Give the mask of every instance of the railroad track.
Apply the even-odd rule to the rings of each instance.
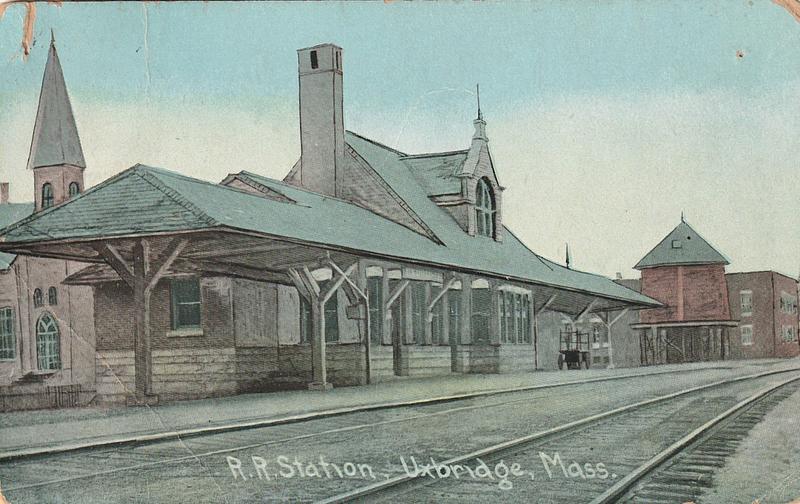
[[[403,444],[390,436],[404,435],[426,423],[462,422],[466,416],[492,411],[501,416],[517,415],[526,421],[548,415],[534,412],[517,413],[520,406],[543,399],[551,402],[554,398],[525,394],[506,396],[506,400],[490,402],[474,400],[368,412],[293,424],[145,444],[140,446],[122,446],[11,461],[0,466],[4,492],[15,502],[39,502],[54,489],[72,488],[73,494],[64,494],[63,501],[72,502],[77,494],[84,503],[82,488],[98,484],[117,489],[129,486],[130,495],[141,495],[142,489],[137,487],[151,480],[175,487],[174,496],[159,495],[159,500],[182,502],[263,502],[263,489],[249,487],[238,479],[231,485],[231,473],[224,461],[229,454],[248,459],[251,454],[264,455],[263,450],[309,450],[315,454],[323,447],[328,458],[354,439],[360,442],[370,437],[392,441],[398,450],[403,450]],[[635,411],[642,411],[640,418],[652,423],[691,410],[710,392],[731,387],[752,387],[761,382],[775,379],[775,375],[800,371],[796,369],[782,369],[719,381],[659,396],[634,404],[628,404],[623,393],[618,397],[608,396],[608,404],[627,404],[618,408],[588,416],[561,426],[485,448],[486,440],[501,437],[500,431],[492,432],[484,425],[462,429],[470,438],[436,445],[419,437],[417,448],[446,461],[453,459],[452,452],[460,448],[470,453],[456,459],[465,461],[478,456],[490,461],[504,455],[519,454],[544,442],[557,443],[583,428],[613,428],[605,419],[620,418]],[[407,492],[420,478],[411,478],[396,464],[387,471],[384,480],[368,486],[358,479],[271,482],[270,491],[285,495],[284,499],[332,502],[355,500],[377,500],[399,493],[412,502],[417,496]],[[632,471],[640,461],[608,456],[619,478]],[[706,401],[706,415],[726,408],[736,401],[724,397]],[[215,487],[224,498],[206,493],[191,493],[197,488],[183,491],[179,487],[184,480],[191,480],[194,486]],[[692,428],[698,418],[670,429],[668,438],[678,437]],[[596,394],[602,389],[583,386],[572,393],[571,398]],[[617,422],[617,432],[633,432],[636,423]],[[598,431],[594,435],[612,439],[617,435],[613,430]],[[509,502],[518,502],[520,493],[504,493]],[[423,495],[440,485],[420,486]],[[363,452],[364,461],[374,462],[374,455]],[[609,487],[614,481],[608,480],[600,491]],[[541,493],[542,487],[525,490]],[[521,425],[517,432],[531,432]],[[446,492],[458,493],[459,489],[449,488]],[[568,499],[552,502],[574,502]],[[444,486],[453,482],[439,481]],[[259,481],[250,476],[250,483]],[[594,409],[602,411],[601,403]],[[434,500],[422,498],[419,502]]]
[[[539,503],[588,502],[592,504],[627,503],[664,503],[689,502],[711,483],[713,471],[721,466],[750,429],[774,406],[800,388],[800,374],[769,385],[737,402],[738,397],[723,394],[700,400],[694,396],[708,391],[716,385],[704,386],[635,404],[583,419],[557,428],[497,444],[472,453],[436,462],[428,460],[419,474],[407,473],[385,482],[361,487],[317,501],[326,504],[349,502],[518,502],[527,500]],[[539,472],[522,470],[514,482],[509,474],[513,463],[525,469],[538,466]],[[597,461],[591,440],[600,440],[598,450],[607,463]],[[730,387],[743,382],[747,378],[716,384],[717,387]],[[643,422],[657,427],[639,435]],[[464,467],[457,478],[453,470]],[[502,488],[503,474],[508,483]],[[639,446],[630,442],[639,438]]]
[[[694,439],[687,439],[688,443],[676,454],[642,477],[623,495],[615,501],[622,503],[636,503],[669,504],[680,502],[695,502],[701,499],[706,490],[712,488],[715,472],[724,465],[727,458],[735,453],[740,443],[746,439],[749,433],[773,408],[793,394],[799,388],[795,382],[794,386],[779,387],[755,401],[740,408],[712,427],[708,431]]]

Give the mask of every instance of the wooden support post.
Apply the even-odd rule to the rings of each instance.
[[[358,263],[354,263],[344,272],[333,260],[329,258],[328,262],[331,267],[355,293],[364,302],[365,312],[365,328],[364,333],[365,357],[365,372],[366,384],[371,384],[371,346],[370,303],[369,298],[366,292],[366,283],[365,276],[359,275],[359,279],[364,278],[364,287],[363,289],[349,278],[350,274],[357,269]],[[359,269],[360,273],[364,269]]]
[[[424,305],[426,310],[422,317],[424,325],[421,337],[422,337],[422,341],[417,343],[421,343],[427,345],[432,345],[432,313],[427,308],[431,306],[431,287],[429,282],[425,282],[424,299]]]
[[[133,249],[132,265],[128,263],[115,247],[109,244],[97,245],[95,249],[133,291],[134,317],[134,381],[136,400],[140,402],[152,402],[152,363],[150,329],[150,299],[152,290],[172,265],[188,243],[187,239],[175,238],[168,244],[160,261],[154,259],[151,254],[150,243],[145,239],[136,240]]]
[[[533,308],[533,317],[532,322],[534,334],[533,340],[534,342],[535,365],[537,370],[539,367],[539,332],[540,334],[539,325],[539,319],[541,314],[545,312],[548,308],[557,298],[558,294],[557,293],[550,296],[540,307],[536,308],[534,304],[535,299],[532,295],[531,304]]]
[[[327,382],[326,351],[324,302],[318,298],[311,303],[312,321],[312,381],[308,386],[309,390],[328,390],[333,387]]]
[[[472,329],[471,325],[472,311],[472,289],[471,284],[472,278],[468,275],[463,275],[461,280],[462,284],[462,288],[461,292],[462,300],[461,305],[462,309],[461,320],[460,336],[458,344],[460,345],[472,343]]]
[[[599,300],[596,298],[594,298],[578,315],[578,316],[573,319],[573,327],[575,323],[580,323],[585,316],[587,315],[597,302]]]
[[[609,312],[603,312],[598,314],[600,319],[607,329],[608,353],[609,363],[607,367],[609,369],[614,369],[612,333],[613,326],[630,310],[626,308],[612,319],[609,316]],[[640,347],[641,345],[641,339],[640,341]]]
[[[151,370],[150,329],[149,325],[150,315],[150,310],[149,296],[146,290],[146,269],[149,258],[142,241],[138,241],[134,247],[133,254],[133,284],[135,340],[134,347],[135,389],[138,401],[151,393]]]

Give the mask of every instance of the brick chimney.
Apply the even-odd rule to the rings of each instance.
[[[345,148],[343,116],[343,91],[342,48],[332,44],[323,44],[316,46],[298,50],[299,95],[300,107],[301,160],[299,174],[299,184],[306,189],[331,196],[338,196],[341,192],[340,188]]]
[[[1,182],[0,185],[0,204],[7,204],[9,201],[9,183],[7,182]]]

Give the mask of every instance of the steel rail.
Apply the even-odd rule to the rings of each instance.
[[[596,414],[549,429],[489,446],[481,449],[440,462],[444,466],[463,464],[475,459],[488,456],[537,441],[541,441],[590,424],[602,420],[628,412],[688,395],[721,386],[778,374],[800,371],[800,367],[790,369],[776,370],[748,375],[725,380],[720,380],[709,384],[697,386]],[[350,502],[383,492],[399,485],[423,478],[422,474],[411,475],[403,474],[383,481],[364,486],[317,501],[317,504],[334,504]],[[781,383],[783,384],[800,379],[800,375]]]
[[[600,495],[592,500],[589,504],[607,504],[614,503],[638,482],[648,474],[668,460],[677,455],[704,435],[711,429],[732,416],[746,407],[764,398],[789,383],[800,380],[800,375],[783,381],[775,385],[770,386],[743,400],[719,415],[700,426],[653,457],[630,473]]]

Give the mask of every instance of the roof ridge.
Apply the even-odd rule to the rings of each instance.
[[[682,221],[672,229],[650,250],[637,262],[633,269],[639,270],[652,267],[686,265],[730,264],[730,260],[686,221]],[[687,257],[683,257],[678,253],[674,251],[675,247],[670,248],[667,242],[672,236],[674,241],[683,241],[682,235],[686,233],[691,233],[698,239],[693,242],[686,241],[693,244],[687,253]],[[680,236],[673,236],[682,229]],[[684,250],[682,246],[677,249]],[[662,251],[667,248],[667,252]]]
[[[144,165],[138,164],[134,166],[134,172],[141,178],[162,192],[178,204],[210,226],[217,226],[221,224],[201,210],[176,190],[163,181],[159,179],[157,175],[148,171],[152,168]],[[221,188],[232,189],[222,185],[205,182],[207,184],[216,187]],[[203,182],[202,180],[185,177],[197,182]]]
[[[548,265],[546,261],[535,252],[524,242],[509,228],[503,224],[503,229],[516,239],[518,243],[519,243],[529,252],[533,255],[546,267],[552,271],[554,271],[553,268]]]
[[[404,159],[420,158],[433,157],[442,157],[452,155],[460,154],[464,154],[468,153],[470,149],[462,149],[449,151],[426,153],[414,154],[407,154],[401,157]]]
[[[33,219],[47,214],[69,204],[79,200],[100,189],[134,173],[136,168],[141,165],[137,164],[124,170],[100,183],[58,204],[31,214],[23,219],[4,228],[0,229],[0,241],[2,241],[2,236],[26,224]]]
[[[349,133],[363,140],[373,144],[377,146],[390,151],[400,156],[408,156],[408,154],[388,146],[384,144],[354,132],[350,130],[346,130],[346,133]]]
[[[411,218],[415,222],[423,229],[428,236],[425,237],[443,246],[444,242],[420,215],[403,198],[391,184],[384,179],[381,175],[352,145],[348,144],[350,148],[350,155],[356,163],[378,182],[389,194],[392,198]],[[369,211],[391,221],[400,226],[408,227],[394,220],[380,214],[368,208]],[[416,230],[412,229],[413,232],[419,232]]]

